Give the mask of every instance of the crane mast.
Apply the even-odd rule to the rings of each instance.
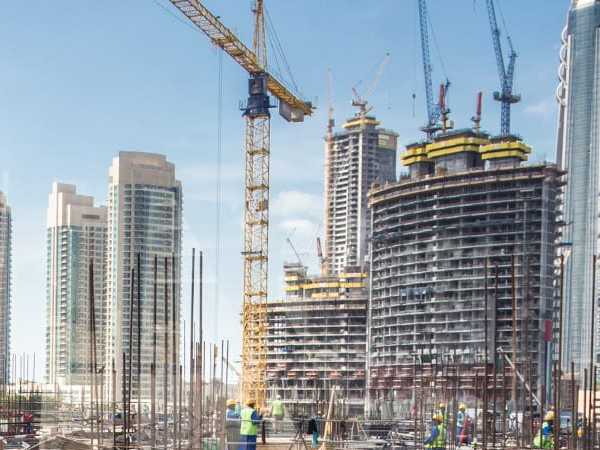
[[[449,111],[442,103],[434,104],[434,98],[432,76],[432,70],[429,37],[429,19],[426,0],[418,0],[418,6],[421,46],[424,77],[427,116],[427,124],[421,129],[427,133],[428,138],[432,137],[434,133],[451,124],[448,120],[443,126],[438,122],[443,115],[447,118]],[[443,87],[444,97],[446,96],[451,83],[447,79]]]
[[[427,5],[426,0],[418,0],[418,4],[420,31],[423,68],[424,74],[424,79],[426,99],[427,117],[428,122],[425,128],[432,130],[435,128],[438,117],[433,98],[432,70],[430,53],[429,40],[428,18]]]
[[[245,121],[245,194],[243,260],[242,355],[242,399],[254,399],[258,406],[264,406],[266,398],[266,355],[268,256],[270,145],[270,109],[275,106],[270,103],[269,92],[279,100],[279,112],[289,122],[300,122],[314,110],[312,104],[299,98],[288,90],[283,84],[267,71],[267,53],[265,35],[264,0],[255,0],[253,50],[248,49],[231,30],[227,27],[198,0],[170,0],[174,5],[217,46],[221,48],[249,73],[248,88],[248,99],[242,110]]]
[[[501,102],[501,122],[500,133],[502,137],[506,137],[510,136],[511,116],[511,105],[520,101],[522,96],[513,94],[514,74],[517,55],[513,47],[511,38],[507,35],[507,40],[509,48],[509,55],[508,68],[506,67],[503,54],[500,36],[500,30],[498,26],[494,4],[493,0],[486,0],[489,22],[491,30],[492,39],[500,82],[500,90],[493,93],[494,100]]]

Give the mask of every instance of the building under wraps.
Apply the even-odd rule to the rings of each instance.
[[[288,415],[310,415],[320,409],[325,412],[331,388],[338,387],[341,398],[345,399],[346,412],[354,416],[362,416],[364,410],[365,388],[367,298],[366,275],[357,269],[349,269],[337,275],[327,276],[308,276],[306,267],[299,264],[286,264],[284,268],[285,274],[285,300],[270,302],[268,307],[267,370],[268,401],[272,401],[278,395],[282,397]]]
[[[551,352],[545,352],[544,330],[554,313],[554,269],[556,243],[559,238],[559,205],[564,172],[549,164],[523,165],[531,149],[515,136],[500,140],[467,129],[438,135],[431,142],[408,145],[401,158],[411,173],[397,183],[371,189],[369,202],[372,216],[372,238],[368,376],[369,414],[377,415],[384,411],[394,415],[410,405],[416,365],[456,363],[462,365],[461,379],[468,380],[474,367],[485,365],[487,333],[487,361],[491,364],[495,353],[500,361],[505,353],[512,358],[512,325],[515,318],[517,367],[523,373],[532,373],[532,383],[539,388],[545,362]],[[475,394],[475,385],[471,383],[460,388],[463,399]],[[516,307],[513,312],[513,288]]]

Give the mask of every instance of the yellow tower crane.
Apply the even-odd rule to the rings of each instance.
[[[246,47],[234,33],[228,28],[198,0],[169,0],[176,7],[217,46],[221,48],[249,73],[249,95],[246,105],[242,108],[246,123],[245,134],[245,181],[243,305],[242,316],[242,399],[256,399],[258,406],[264,406],[266,390],[266,350],[269,204],[270,110],[273,106],[270,102],[269,93],[279,100],[279,113],[289,122],[303,122],[305,115],[311,115],[314,108],[311,103],[300,99],[289,90],[267,70],[267,53],[265,35],[264,0],[255,0],[254,12],[255,20],[253,50]]]

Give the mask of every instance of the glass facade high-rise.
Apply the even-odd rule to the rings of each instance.
[[[561,168],[568,171],[567,184],[564,196],[564,223],[563,240],[571,249],[566,261],[564,295],[564,335],[563,368],[569,367],[571,361],[575,362],[577,370],[589,365],[591,329],[592,319],[597,323],[597,318],[591,318],[593,281],[593,255],[598,253],[598,218],[600,130],[600,3],[596,0],[573,0],[568,14],[567,24],[562,34],[562,46],[560,51],[559,86],[557,92],[559,111],[557,151],[557,162]]]
[[[103,366],[104,352],[105,304],[104,291],[105,257],[107,222],[106,208],[94,206],[94,197],[79,195],[76,191],[76,186],[68,184],[54,183],[50,194],[47,215],[47,322],[46,345],[46,378],[49,383],[65,386],[82,386],[91,384],[91,352],[90,346],[92,335],[90,331],[91,304],[90,293],[90,265],[93,269],[93,292],[94,296],[96,361],[98,367]]]
[[[109,171],[107,271],[106,282],[106,306],[108,313],[106,367],[116,366],[116,396],[121,397],[122,392],[123,364],[128,371],[130,359],[134,383],[130,390],[134,403],[140,393],[141,400],[147,402],[151,394],[151,366],[156,352],[156,373],[157,399],[163,402],[166,384],[169,396],[173,393],[173,369],[179,360],[181,247],[182,231],[182,185],[175,177],[175,167],[162,155],[138,152],[121,152],[114,159]],[[156,348],[154,344],[154,304],[156,297]],[[154,288],[155,273],[155,260],[156,264],[156,292]],[[135,278],[132,284],[132,270],[136,271]],[[138,380],[138,369],[141,375]]]
[[[11,261],[12,239],[12,228],[11,209],[8,205],[6,196],[0,191],[0,384],[4,384],[8,382],[10,377],[10,343],[11,321]]]

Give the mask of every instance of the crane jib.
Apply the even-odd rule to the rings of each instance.
[[[311,115],[315,108],[311,103],[303,100],[294,94],[281,82],[261,67],[254,52],[242,43],[240,39],[203,5],[198,0],[170,0],[173,5],[210,39],[212,43],[225,51],[235,61],[250,74],[267,73],[267,90],[280,101],[280,113],[286,120],[294,122],[302,121],[305,115]]]

